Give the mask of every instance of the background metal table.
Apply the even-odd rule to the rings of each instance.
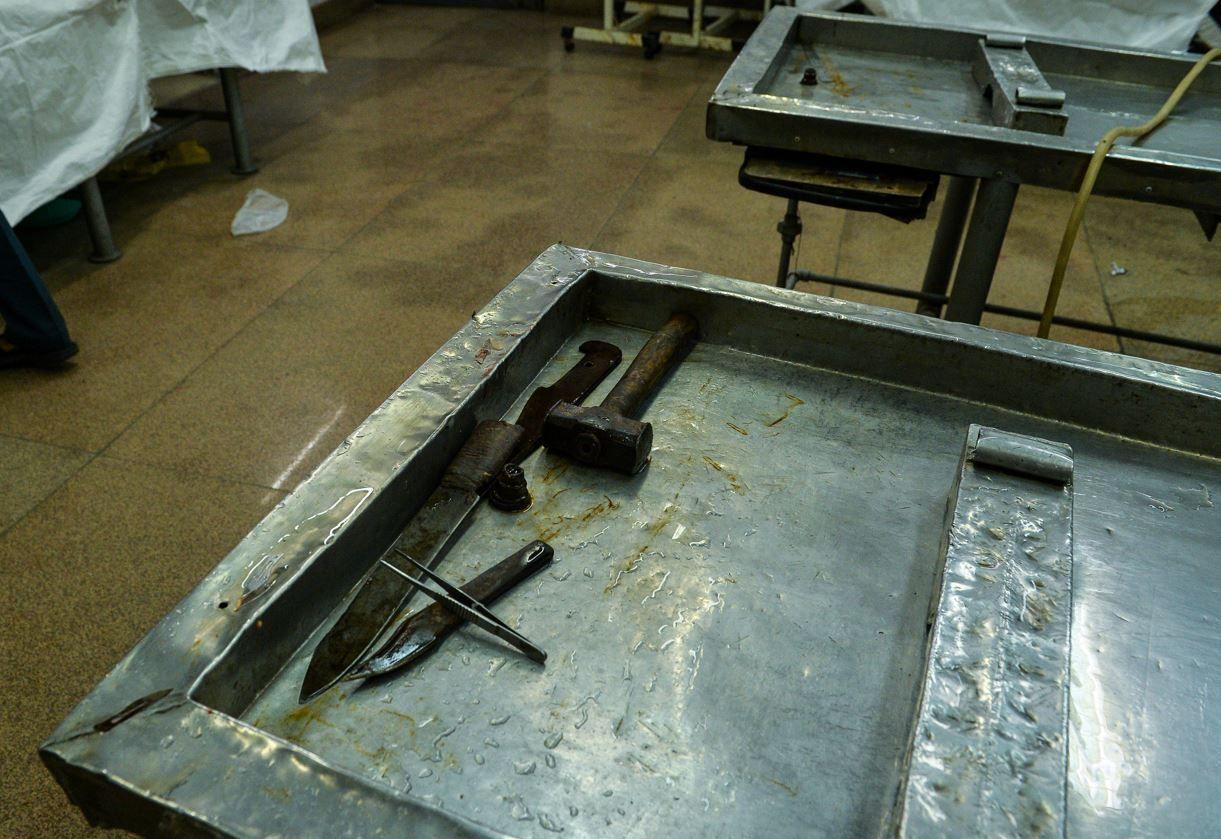
[[[805,13],[777,6],[759,26],[717,88],[708,105],[707,135],[714,140],[904,166],[952,175],[925,283],[925,292],[945,294],[957,255],[958,265],[946,313],[948,319],[978,323],[1020,183],[1075,191],[1097,141],[1113,126],[1139,124],[1153,115],[1193,63],[1195,58],[1029,38],[1019,46],[979,31],[957,30],[836,13]],[[1197,212],[1206,230],[1214,229],[1221,209],[1221,65],[1209,65],[1165,124],[1138,144],[1121,140],[1103,166],[1094,193],[1183,207]],[[802,84],[809,69],[820,82]]]
[[[791,836],[937,832],[920,820],[929,813],[1003,831],[1094,836],[1203,834],[1221,822],[1215,681],[1221,662],[1221,512],[1214,499],[1220,480],[1221,376],[683,270],[557,246],[548,250],[414,374],[203,580],[77,707],[42,748],[43,759],[89,818],[151,833],[318,836],[489,835]],[[552,654],[542,669],[472,631],[459,631],[419,667],[354,691],[345,686],[301,707],[295,700],[305,662],[352,588],[418,508],[477,419],[514,415],[529,391],[571,366],[584,339],[613,340],[628,356],[677,308],[698,317],[704,337],[645,409],[656,430],[652,466],[631,478],[579,467],[543,451],[525,460],[535,506],[513,517],[483,506],[439,571],[463,581],[534,537],[555,545],[555,564],[499,601],[496,612]],[[944,734],[992,769],[981,795],[968,766],[951,780],[935,775]]]

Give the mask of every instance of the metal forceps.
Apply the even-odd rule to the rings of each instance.
[[[381,563],[416,586],[426,594],[472,623],[503,640],[535,662],[544,664],[547,654],[498,618],[483,604],[447,581],[397,547],[393,547],[394,552],[407,561],[426,578],[440,586],[442,592],[432,588],[421,579],[412,576],[382,558]]]

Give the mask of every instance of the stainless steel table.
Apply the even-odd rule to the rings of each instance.
[[[43,745],[43,760],[90,819],[150,833],[252,836],[681,836],[942,835],[947,829],[989,835],[1206,836],[1221,823],[1217,674],[1221,669],[1221,507],[1221,376],[603,254],[555,246],[544,253],[399,388],[120,662]],[[656,430],[651,466],[631,478],[577,466],[544,451],[524,461],[536,502],[516,516],[483,507],[438,571],[461,582],[535,537],[554,544],[556,563],[497,602],[496,612],[551,653],[543,668],[473,630],[457,631],[426,662],[387,681],[333,690],[303,707],[295,701],[306,661],[355,584],[413,515],[476,420],[515,415],[528,392],[572,365],[585,339],[612,340],[629,356],[677,308],[698,318],[703,339],[644,409]]]
[[[708,105],[708,137],[748,145],[905,166],[953,176],[925,281],[925,292],[945,294],[956,257],[958,264],[946,312],[949,319],[978,324],[1020,183],[1075,191],[1097,141],[1113,126],[1138,124],[1151,117],[1193,63],[1193,57],[1100,47],[1043,39],[1024,39],[836,13],[804,13],[778,6],[762,22],[718,86]],[[1094,193],[1184,207],[1197,212],[1206,230],[1214,229],[1221,209],[1221,65],[1214,63],[1204,71],[1167,123],[1141,142],[1120,141],[1103,167]]]

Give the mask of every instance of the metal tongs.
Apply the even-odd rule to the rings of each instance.
[[[410,575],[384,559],[379,561],[436,601],[465,619],[506,642],[535,662],[544,663],[547,657],[546,653],[495,616],[486,606],[437,574],[396,546],[393,551],[408,562],[426,578],[441,587],[442,591],[435,590],[421,579]]]

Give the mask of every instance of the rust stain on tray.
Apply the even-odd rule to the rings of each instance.
[[[604,589],[604,594],[608,594],[620,585],[624,575],[635,571],[643,559],[643,556],[648,547],[647,544],[629,557],[612,580]]]
[[[746,486],[742,483],[740,478],[736,473],[726,470],[725,465],[706,455],[702,455],[704,462],[710,467],[725,477],[733,491],[739,494],[745,494]]]
[[[567,472],[569,468],[569,464],[567,460],[562,460],[548,468],[546,472],[542,475],[541,481],[546,484],[550,484]]]
[[[327,720],[321,711],[310,704],[305,704],[283,716],[285,723],[300,724],[300,729],[296,733],[297,738],[302,736],[313,722],[331,728],[337,728],[334,724]]]
[[[620,503],[614,501],[608,496],[604,495],[602,501],[585,509],[576,517],[582,521],[587,522],[603,513],[620,508]]]
[[[841,97],[848,98],[854,91],[855,87],[847,83],[842,75],[835,67],[825,55],[819,55],[820,62],[826,71],[830,82],[830,86],[835,93]]]
[[[645,555],[649,551],[653,541],[666,527],[673,520],[675,512],[679,509],[677,503],[685,485],[684,481],[648,531],[648,537],[644,543],[629,553],[627,558],[619,568],[611,581],[604,589],[604,594],[608,594],[620,585],[623,576],[636,570]]]
[[[790,404],[784,411],[782,415],[765,423],[767,427],[774,427],[789,418],[793,410],[797,407],[805,404],[804,400],[790,394],[785,394],[785,398],[789,400]]]
[[[619,509],[620,504],[604,494],[600,501],[571,516],[567,515],[549,516],[545,515],[556,497],[570,488],[564,488],[551,495],[543,504],[532,518],[539,539],[543,541],[551,541],[568,527],[569,523],[582,522],[590,522],[606,513]]]
[[[798,793],[795,788],[783,782],[771,777],[764,778],[771,783],[779,787],[785,791],[791,796],[796,797]]]

